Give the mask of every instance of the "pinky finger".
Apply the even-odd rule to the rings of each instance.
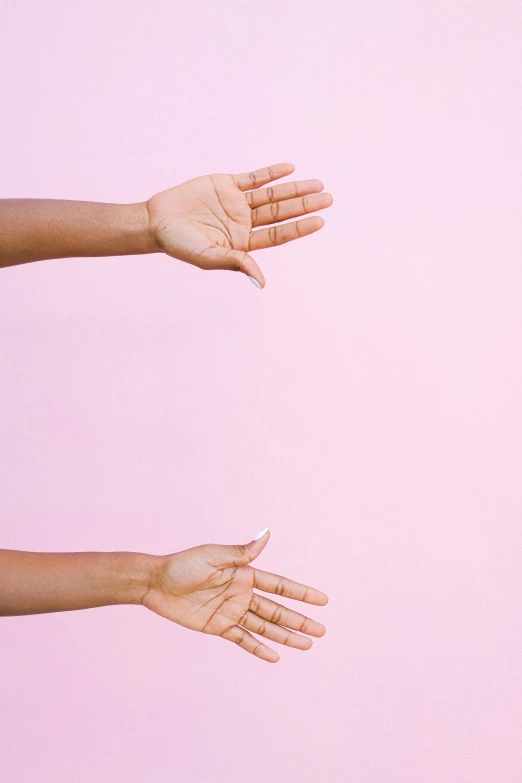
[[[275,663],[279,661],[280,656],[273,650],[259,641],[247,631],[238,625],[235,625],[228,628],[225,632],[221,634],[222,638],[234,642],[243,649],[261,659],[271,663]]]
[[[294,165],[290,163],[280,163],[271,166],[241,174],[233,175],[233,179],[237,187],[243,192],[261,187],[275,180],[291,174],[294,170]]]

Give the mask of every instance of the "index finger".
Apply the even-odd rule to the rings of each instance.
[[[320,606],[325,605],[328,601],[328,597],[320,591],[312,587],[304,585],[276,574],[256,569],[254,569],[254,587],[259,590],[266,592]]]
[[[290,163],[280,163],[242,174],[232,175],[234,182],[238,188],[242,191],[252,190],[267,184],[270,182],[288,175],[292,173],[295,167]]]

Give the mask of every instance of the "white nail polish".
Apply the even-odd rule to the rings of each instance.
[[[254,540],[258,540],[262,538],[268,531],[268,528],[265,528],[257,534]]]
[[[262,287],[258,281],[253,277],[252,276],[248,276],[251,281],[254,285],[260,289],[262,289]]]

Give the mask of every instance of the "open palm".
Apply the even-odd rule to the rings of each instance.
[[[147,202],[151,230],[159,247],[171,256],[204,269],[225,269],[244,272],[264,287],[264,276],[249,252],[274,246],[308,235],[322,228],[324,222],[321,217],[315,216],[280,225],[272,225],[328,207],[334,202],[330,194],[321,192],[324,186],[320,180],[308,180],[286,183],[257,190],[268,183],[292,173],[294,166],[288,162],[249,172],[235,175],[219,173],[197,177],[153,196]],[[251,229],[270,225],[255,232]]]
[[[234,642],[247,651],[268,662],[276,662],[280,659],[277,653],[251,635],[251,631],[273,641],[303,650],[312,647],[310,636],[322,636],[326,630],[323,625],[254,592],[255,589],[317,605],[327,604],[327,596],[319,591],[277,575],[253,568],[248,564],[258,556],[270,538],[267,531],[260,539],[238,546],[208,545],[200,546],[160,558],[154,580],[143,602],[149,610],[190,629],[219,636]]]

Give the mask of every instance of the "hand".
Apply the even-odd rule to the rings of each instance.
[[[253,278],[264,288],[265,280],[260,268],[248,252],[282,244],[317,231],[324,225],[323,218],[316,216],[255,231],[251,229],[273,224],[329,207],[334,202],[330,193],[321,193],[324,184],[318,180],[291,182],[255,191],[262,186],[293,172],[294,166],[289,163],[282,163],[252,172],[234,175],[217,173],[198,177],[155,195],[146,202],[150,223],[150,229],[158,246],[169,255],[204,269],[224,269],[242,272]]]
[[[142,602],[150,610],[185,627],[205,633],[216,635],[236,643],[245,650],[268,662],[276,663],[280,656],[273,650],[253,637],[249,630],[272,641],[306,651],[313,645],[309,636],[321,637],[325,632],[325,626],[254,592],[254,588],[266,592],[320,606],[325,605],[329,599],[324,593],[277,575],[250,567],[249,563],[261,553],[270,537],[267,530],[258,540],[240,546],[208,545],[200,546],[160,558],[149,589]]]

